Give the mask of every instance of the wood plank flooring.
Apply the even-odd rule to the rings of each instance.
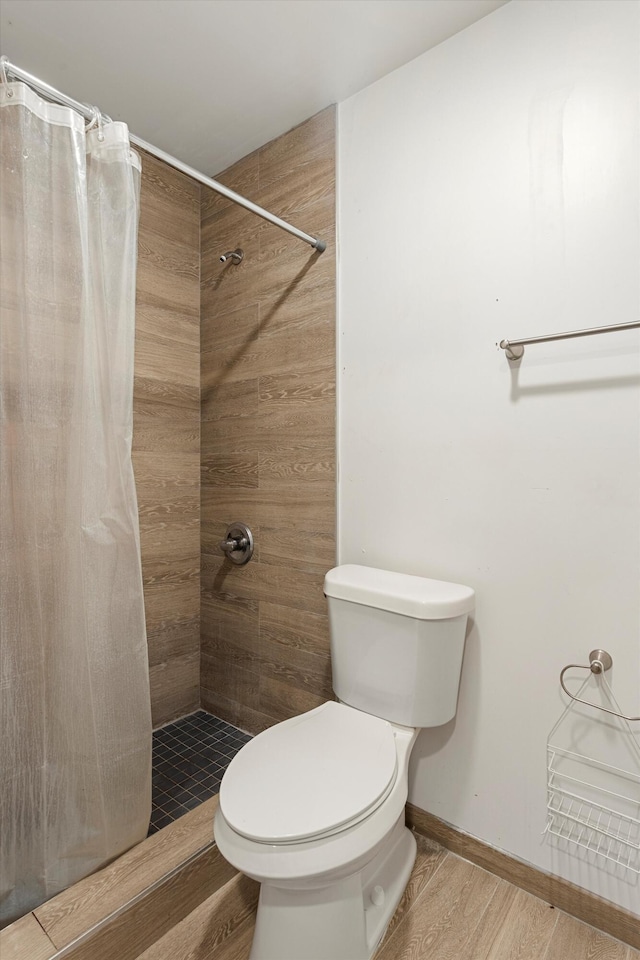
[[[555,909],[536,897],[443,849],[432,841],[417,834],[418,854],[411,881],[381,946],[375,956],[375,960],[479,960],[640,960],[640,952]],[[422,873],[424,881],[414,887],[414,879]]]
[[[0,957],[4,960],[50,960],[56,952],[56,947],[47,936],[33,914],[29,913],[18,920],[0,932]]]
[[[527,892],[578,919],[640,950],[640,921],[637,915],[561,877],[538,869],[474,837],[464,833],[437,817],[409,803],[406,807],[406,824],[417,833],[430,839],[463,859],[468,860],[492,874]]]
[[[640,960],[640,952],[551,907],[547,903],[449,852],[432,841],[417,835],[418,855],[408,887],[374,960]],[[236,877],[207,900],[144,953],[140,960],[243,960],[248,960],[252,941],[258,886],[247,878]]]
[[[445,850],[426,838],[417,835],[418,854],[411,882],[399,907],[400,917],[395,916],[374,960],[495,960],[640,960],[638,951],[553,908],[549,904]],[[418,889],[412,889],[413,878],[436,857],[437,862]]]
[[[66,960],[248,960],[252,941],[259,884],[235,872],[221,857],[214,845],[201,849],[211,838],[211,825],[218,798],[214,798],[151,837],[118,860],[0,933],[1,960],[54,960],[57,949],[69,944]],[[445,849],[434,841],[416,833],[418,855],[408,886],[374,960],[640,960],[640,952],[549,905],[544,901]],[[177,875],[171,871],[196,851],[202,851]],[[95,922],[100,924],[88,939],[85,934]]]
[[[169,873],[184,863],[212,840],[212,821],[219,798],[214,797],[170,825],[129,850],[110,865],[84,879],[37,908],[34,913],[40,925],[58,948],[64,947],[94,925],[102,922],[111,914],[132,899],[139,896]]]

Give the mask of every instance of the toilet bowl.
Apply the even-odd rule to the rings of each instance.
[[[415,840],[404,824],[410,754],[421,727],[445,722],[455,714],[467,616],[473,604],[473,591],[466,587],[352,565],[331,570],[324,581],[329,607],[334,688],[341,702],[329,701],[308,712],[275,725],[251,740],[232,760],[222,780],[213,833],[221,854],[238,870],[262,884],[250,960],[371,960],[409,880],[416,853]]]
[[[234,769],[235,757],[223,779],[213,833],[221,853],[238,870],[261,883],[261,901],[250,960],[369,960],[400,900],[415,859],[415,841],[404,825],[409,755],[419,731],[383,721],[348,706],[330,701],[311,711],[266,730],[247,745],[252,748]],[[305,742],[303,772],[296,768],[297,748]],[[289,929],[291,916],[296,915],[295,929]]]

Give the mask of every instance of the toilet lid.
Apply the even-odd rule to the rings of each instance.
[[[314,710],[278,724],[255,737],[232,760],[222,781],[220,792],[220,809],[228,824],[238,833],[251,839],[267,843],[297,842],[337,831],[340,827],[365,816],[383,800],[396,778],[397,756],[393,729],[388,722],[335,702],[327,702]]]

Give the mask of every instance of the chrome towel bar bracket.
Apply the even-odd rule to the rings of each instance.
[[[625,715],[577,697],[570,693],[564,682],[564,675],[570,668],[586,669],[597,675],[605,672],[611,668],[613,663],[612,658],[608,652],[600,649],[596,649],[591,651],[589,655],[589,665],[579,664],[570,664],[564,667],[560,674],[560,683],[563,690],[572,700],[602,711],[617,717],[626,721],[640,722],[640,716],[634,717]]]

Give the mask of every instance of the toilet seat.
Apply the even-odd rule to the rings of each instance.
[[[220,792],[220,809],[229,826],[244,838],[266,844],[294,844],[330,836],[368,817],[389,795],[397,777],[397,752],[393,728],[388,722],[341,704],[330,701],[315,709],[269,728],[249,742],[232,760],[222,781]]]

